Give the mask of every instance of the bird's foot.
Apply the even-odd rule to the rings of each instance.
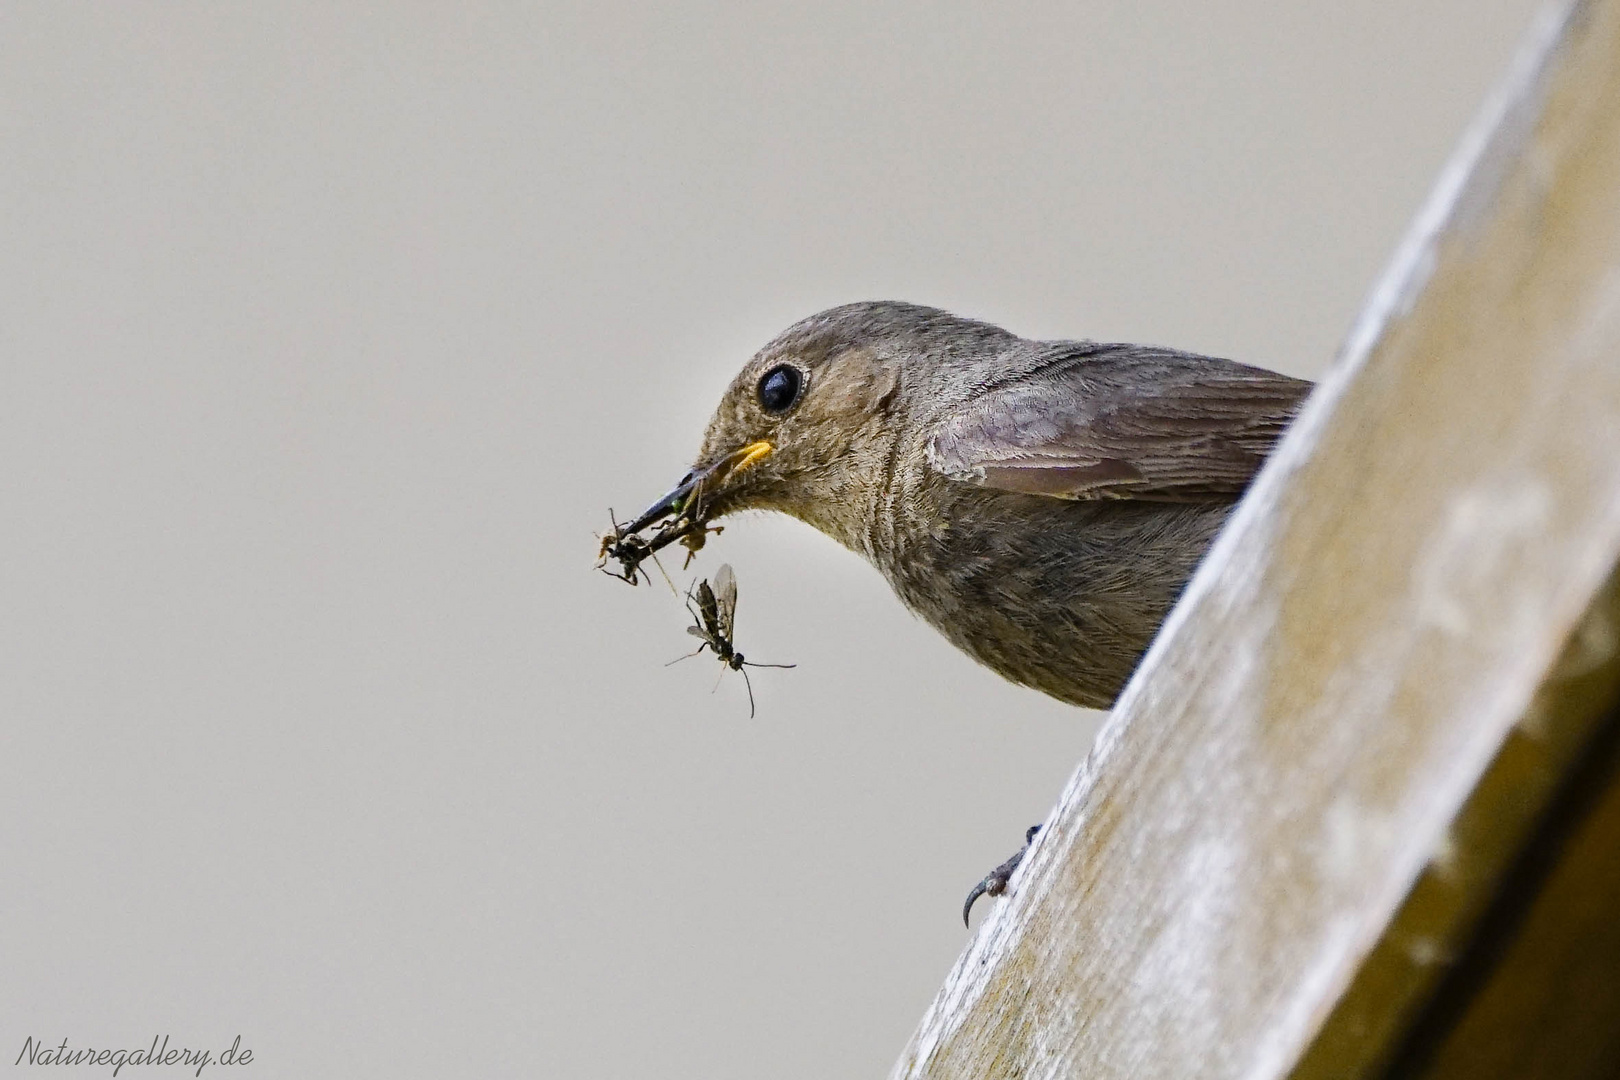
[[[962,913],[965,926],[969,925],[969,917],[973,904],[981,895],[1000,896],[1004,894],[1013,873],[1024,857],[1034,837],[1041,830],[1042,825],[1033,825],[1027,830],[1023,847],[1011,857],[994,869],[971,890],[965,902]]]

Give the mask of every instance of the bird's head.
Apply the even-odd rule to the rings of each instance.
[[[751,358],[728,387],[706,429],[697,463],[674,489],[629,527],[632,532],[673,516],[695,528],[724,515],[747,509],[774,509],[799,517],[851,548],[864,550],[872,502],[886,484],[896,448],[918,396],[928,394],[934,373],[968,355],[981,355],[975,344],[1016,340],[1007,332],[930,308],[891,302],[850,304],[821,313],[790,327]]]

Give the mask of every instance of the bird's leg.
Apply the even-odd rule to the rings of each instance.
[[[1004,894],[1013,873],[1027,852],[1034,837],[1038,833],[1042,826],[1038,824],[1027,829],[1023,846],[1018,852],[994,869],[971,890],[964,904],[963,913],[964,926],[969,925],[969,917],[973,904],[982,895],[999,896]]]

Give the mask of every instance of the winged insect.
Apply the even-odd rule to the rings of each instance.
[[[688,627],[686,632],[702,640],[697,650],[670,662],[674,663],[700,654],[706,649],[712,651],[725,667],[743,674],[750,701],[750,717],[755,716],[755,704],[746,667],[792,668],[797,665],[748,662],[736,648],[734,640],[737,591],[735,576],[729,564],[722,564],[715,573],[712,586],[710,580],[699,580],[687,593],[687,609],[694,619],[694,625]]]

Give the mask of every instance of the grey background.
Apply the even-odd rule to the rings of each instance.
[[[1533,0],[1012,5],[690,3],[660,5],[3,4],[0,16],[0,1067],[9,1070],[27,1035],[72,1046],[250,1045],[256,1078],[389,1076],[818,1077],[884,1074],[964,941],[956,910],[966,888],[1047,811],[1099,720],[1000,682],[909,617],[865,564],[797,523],[764,517],[734,521],[692,570],[733,562],[741,585],[739,643],[754,657],[800,667],[754,673],[760,716],[750,721],[741,682],[707,659],[662,667],[689,646],[680,605],[662,583],[632,591],[590,567],[608,506],[634,512],[680,476],[721,387],[752,351],[795,318],[849,299],[891,297],[940,304],[1032,335],[1135,339],[1223,354],[1309,376],[1320,372],[1445,157],[1529,22]]]

